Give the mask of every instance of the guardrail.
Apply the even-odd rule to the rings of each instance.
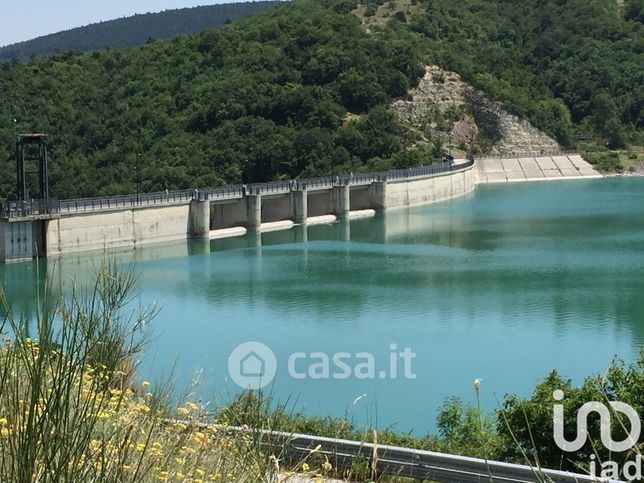
[[[193,199],[200,201],[205,201],[210,200],[240,198],[244,196],[244,189],[242,185],[235,185],[231,186],[193,190]]]
[[[282,181],[262,183],[255,183],[247,185],[244,185],[248,194],[256,195],[263,194],[269,194],[286,193],[297,189],[298,184],[298,180],[291,180],[287,181]]]
[[[33,217],[42,216],[46,216],[58,213],[58,200],[51,199],[46,202],[43,200],[19,201],[12,201],[2,202],[0,205],[0,219],[11,219],[29,216]]]
[[[437,175],[471,167],[475,163],[473,158],[459,164],[449,161],[428,166],[371,173],[364,173],[308,179],[237,185],[223,187],[136,194],[67,200],[60,201],[51,199],[46,203],[42,200],[14,202],[3,202],[0,206],[0,219],[10,219],[34,216],[61,215],[115,210],[125,208],[152,206],[187,204],[194,200],[204,201],[209,200],[224,200],[240,198],[246,195],[266,195],[286,193],[297,190],[330,188],[334,186],[361,185],[390,180],[395,181]]]
[[[194,193],[191,189],[181,191],[172,191],[132,195],[114,196],[99,198],[91,198],[59,201],[59,206],[58,213],[63,214],[70,214],[97,211],[103,211],[128,207],[165,204],[180,204],[189,203],[194,197]]]
[[[375,478],[386,475],[445,483],[473,483],[488,482],[521,483],[537,482],[560,483],[613,482],[613,480],[597,478],[590,475],[525,465],[514,464],[423,450],[294,433],[235,427],[229,427],[224,430],[232,434],[244,432],[256,437],[267,453],[294,464],[299,463],[315,455],[324,457],[338,470],[351,470],[356,462],[369,463],[369,467],[376,471]],[[188,425],[195,424],[189,421],[166,420],[167,424],[180,422]],[[207,427],[206,423],[198,423],[196,426]]]
[[[277,432],[265,432],[266,444],[270,449],[281,450],[282,457],[297,463],[313,453],[326,456],[334,467],[347,470],[351,468],[355,460],[369,461],[376,472],[377,476],[386,475],[449,483],[510,482],[522,483],[533,482],[572,483],[601,481],[588,475],[500,462],[428,451],[306,435]]]

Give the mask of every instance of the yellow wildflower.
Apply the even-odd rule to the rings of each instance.
[[[143,403],[141,403],[136,406],[136,408],[137,410],[142,413],[147,413],[150,411],[150,407]]]
[[[205,434],[201,432],[195,432],[194,437],[198,442],[200,442],[204,441],[205,437]]]

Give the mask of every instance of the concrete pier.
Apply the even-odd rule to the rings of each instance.
[[[252,231],[256,231],[260,229],[262,222],[262,194],[256,194],[254,195],[248,195],[246,199],[247,203],[247,228]]]
[[[350,204],[350,185],[344,185],[342,186],[336,186],[332,188],[332,195],[334,208],[334,212],[338,219],[343,220],[347,219],[351,209]]]
[[[373,208],[379,210],[383,210],[387,208],[387,181],[377,181],[370,185],[372,204]]]
[[[210,231],[210,203],[207,201],[192,200],[190,207],[191,229],[192,236],[198,238],[208,238]]]
[[[306,224],[308,216],[308,194],[306,188],[292,192],[293,199],[294,213],[294,219],[293,221],[297,224]]]

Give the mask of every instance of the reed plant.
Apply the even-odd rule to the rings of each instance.
[[[35,319],[18,316],[2,291],[0,295],[4,316],[0,329],[3,339],[0,355],[0,481],[24,483],[31,482],[136,482],[159,481],[195,482],[210,481],[275,481],[278,475],[270,455],[264,454],[257,438],[250,432],[229,432],[224,425],[207,419],[197,405],[188,403],[172,408],[172,401],[161,387],[153,389],[148,381],[137,381],[134,361],[149,340],[148,324],[156,314],[155,307],[137,308],[135,299],[136,275],[133,266],[123,268],[115,261],[106,261],[97,268],[92,286],[78,288],[72,280],[62,296],[54,297],[47,284],[39,291]]]

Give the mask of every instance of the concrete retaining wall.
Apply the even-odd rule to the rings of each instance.
[[[117,212],[103,213],[95,213],[65,217],[48,221],[46,231],[46,252],[48,256],[52,255],[116,247],[125,247],[148,243],[185,239],[189,234],[190,205],[132,209]]]
[[[463,171],[454,173],[450,173],[429,178],[408,181],[406,180],[398,182],[388,182],[386,192],[386,203],[387,209],[413,206],[431,203],[448,199],[464,195],[475,189],[475,178],[473,169],[468,169]]]
[[[211,204],[210,207],[211,212],[210,219],[210,230],[216,230],[245,226],[247,221],[247,206],[246,199],[242,197],[242,199],[228,203],[216,204]]]
[[[291,194],[281,196],[271,197],[264,196],[262,200],[262,213],[261,217],[262,223],[268,223],[287,220],[292,220],[293,216],[293,202]]]
[[[308,192],[308,217],[325,216],[323,215],[333,214],[334,210],[333,205],[333,200],[330,192],[326,191],[321,191],[317,192]]]
[[[350,211],[356,211],[368,209],[373,208],[372,191],[369,186],[361,187],[356,189],[352,189],[350,195]]]

